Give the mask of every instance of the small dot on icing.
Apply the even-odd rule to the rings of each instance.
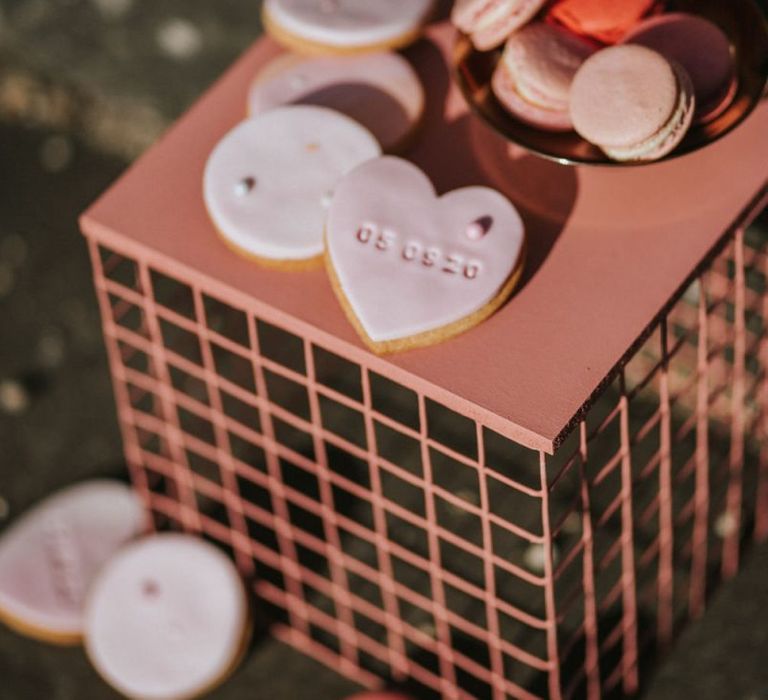
[[[156,581],[152,580],[145,580],[142,585],[142,592],[145,598],[152,599],[159,597],[160,590],[159,586]]]
[[[324,208],[328,208],[331,204],[333,199],[333,192],[326,192],[321,198],[321,203]]]
[[[307,146],[305,147],[308,152],[315,152],[321,149],[319,144],[315,142],[312,142],[305,145]]]
[[[492,220],[490,216],[483,216],[472,222],[468,225],[465,232],[467,237],[471,240],[479,240],[485,236],[491,228]]]
[[[255,188],[256,182],[255,178],[248,176],[243,178],[236,184],[235,189],[235,193],[239,196],[245,196]]]

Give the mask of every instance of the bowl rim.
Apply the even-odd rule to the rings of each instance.
[[[739,6],[742,12],[752,12],[761,19],[752,25],[754,31],[758,32],[762,45],[754,48],[756,53],[762,53],[761,67],[750,76],[755,80],[755,86],[748,96],[749,101],[739,114],[720,130],[699,142],[688,147],[679,146],[669,154],[660,159],[652,161],[615,161],[602,154],[597,147],[576,136],[583,143],[589,145],[595,152],[600,154],[600,158],[581,158],[572,154],[554,152],[523,140],[506,129],[475,96],[477,91],[465,76],[467,59],[483,56],[492,61],[494,55],[499,56],[503,47],[487,52],[481,52],[474,48],[468,35],[457,29],[452,56],[451,73],[471,111],[506,141],[522,148],[534,155],[563,165],[616,168],[639,167],[666,162],[692,154],[716,142],[737,128],[754,110],[761,101],[768,99],[768,18],[755,0],[727,0],[722,6],[733,8]],[[504,114],[504,118],[515,122],[523,130],[531,129],[544,134],[550,133],[525,124],[506,111],[492,94],[489,81],[479,86],[488,91],[487,99],[494,103],[495,110]],[[688,12],[712,20],[708,14],[694,11],[700,8],[700,3],[692,2],[688,5],[683,1],[684,8],[673,6],[681,3],[673,1],[668,12]],[[551,131],[552,138],[557,138],[560,134]],[[734,37],[731,33],[728,38],[734,43]],[[706,124],[699,128],[705,129],[710,124]]]

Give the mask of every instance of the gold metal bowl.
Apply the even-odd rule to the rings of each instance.
[[[714,120],[691,129],[682,142],[665,160],[693,152],[717,140],[732,130],[746,118],[761,99],[767,99],[766,86],[768,75],[768,26],[762,12],[753,0],[672,0],[668,5],[669,11],[681,11],[702,16],[718,25],[730,38],[735,54],[738,73],[738,90],[730,106]],[[596,147],[578,136],[575,132],[557,133],[537,129],[519,121],[504,109],[491,90],[492,75],[501,55],[501,48],[491,52],[477,52],[466,35],[459,35],[454,52],[454,73],[458,84],[473,111],[506,139],[537,155],[565,164],[581,164],[604,165],[619,167],[637,166],[641,163],[624,163],[612,161]]]

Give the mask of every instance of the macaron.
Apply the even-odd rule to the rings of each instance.
[[[474,46],[481,51],[491,50],[501,45],[510,35],[524,26],[542,9],[546,0],[456,0],[450,17],[454,25],[463,32],[469,35]]]
[[[264,27],[274,39],[293,50],[305,54],[344,54],[403,47],[418,39],[433,10],[435,0],[330,0],[265,0],[262,13]]]
[[[738,86],[735,59],[730,41],[723,31],[709,20],[692,14],[676,12],[650,18],[642,22],[625,37],[625,42],[642,45],[657,51],[666,57],[679,63],[687,72],[692,82],[697,104],[694,123],[708,122],[719,116],[732,102]]]
[[[127,545],[107,564],[95,582],[87,600],[85,616],[85,648],[89,659],[105,681],[125,696],[145,700],[178,700],[197,697],[211,690],[230,674],[245,653],[250,636],[249,596],[232,562],[217,548],[201,539],[178,533],[163,533]]]
[[[366,127],[377,139],[386,153],[398,152],[405,149],[420,125],[425,105],[424,91],[420,79],[408,61],[396,52],[375,52],[362,55],[307,58],[296,54],[286,53],[271,61],[256,77],[249,92],[249,112],[254,116],[278,107],[298,104],[325,107],[342,113]]]
[[[686,72],[677,63],[669,61],[657,52],[639,45],[624,44],[599,51],[586,60],[575,76],[571,92],[571,115],[575,129],[584,139],[596,145],[611,158],[618,161],[650,161],[659,159],[670,153],[683,139],[691,124],[695,108],[695,98],[691,81]]]
[[[510,113],[520,120],[537,128],[555,131],[570,131],[573,127],[570,112],[570,91],[574,76],[583,63],[596,49],[591,43],[560,28],[539,21],[528,25],[510,37],[492,78],[492,89],[497,98]]]
[[[594,39],[602,43],[611,44],[619,42],[639,21],[657,8],[661,4],[656,0],[554,0],[547,12],[547,20],[555,22],[578,34]]]

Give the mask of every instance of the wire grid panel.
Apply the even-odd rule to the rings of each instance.
[[[555,590],[561,670],[564,697],[599,697],[603,694],[631,695],[637,691],[644,668],[669,646],[685,622],[702,614],[708,597],[720,581],[735,575],[746,541],[766,537],[768,512],[768,340],[765,333],[768,316],[768,260],[765,233],[739,229],[711,265],[664,314],[657,326],[552,460],[550,481]]]
[[[635,692],[643,659],[667,645],[684,619],[701,613],[714,578],[734,574],[746,523],[763,535],[768,529],[768,458],[755,435],[766,429],[765,252],[761,241],[748,243],[740,231],[728,249],[676,305],[554,457],[530,451],[462,415],[460,406],[448,407],[250,312],[215,297],[191,280],[177,279],[153,264],[89,240],[127,460],[135,486],[154,515],[156,526],[202,534],[227,550],[250,579],[277,636],[368,686],[387,678],[407,684],[421,697],[525,698],[598,697],[605,691]]]

